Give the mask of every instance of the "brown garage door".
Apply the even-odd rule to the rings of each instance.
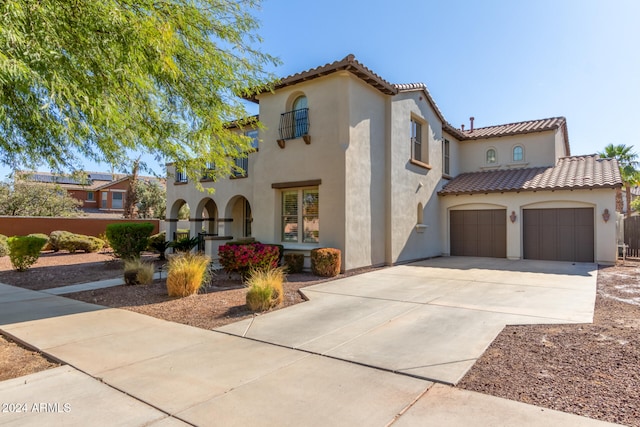
[[[594,213],[593,208],[562,208],[560,209],[527,209],[523,211],[523,246],[525,259],[552,260],[582,262],[594,262]]]
[[[506,210],[499,209],[497,210],[459,210],[450,212],[450,223],[451,255],[460,256],[468,256],[497,257],[502,258],[506,257]]]

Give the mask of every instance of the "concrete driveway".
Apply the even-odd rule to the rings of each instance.
[[[445,257],[375,271],[322,284],[303,289],[311,301],[293,307],[222,327],[218,331],[425,379],[447,384],[456,384],[506,325],[531,324],[588,323],[592,321],[596,291],[597,265],[591,264],[462,257]]]
[[[0,425],[49,426],[119,425],[124,426],[301,426],[351,426],[355,425],[402,426],[603,426],[610,424],[438,384],[457,382],[505,324],[586,322],[591,320],[596,287],[595,264],[547,263],[466,258],[444,258],[370,272],[306,289],[311,301],[220,329],[227,333],[199,329],[123,310],[97,306],[45,293],[0,284],[0,331],[68,365],[0,383],[0,402],[24,403],[26,411],[0,412]]]

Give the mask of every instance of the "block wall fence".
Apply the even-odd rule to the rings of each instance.
[[[133,220],[127,219],[77,218],[41,217],[26,217],[0,216],[0,234],[10,237],[38,233],[50,234],[53,231],[59,230],[72,232],[72,233],[95,236],[105,233],[108,224],[116,223],[137,222],[148,222],[154,224],[154,229],[153,234],[158,233],[160,229],[160,220],[154,219],[143,219]]]

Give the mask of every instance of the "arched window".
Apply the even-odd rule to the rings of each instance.
[[[301,95],[296,98],[293,103],[294,135],[297,138],[302,136],[308,134],[309,123],[308,118],[308,104],[306,95]]]
[[[517,146],[513,148],[513,160],[514,162],[518,162],[523,161],[524,158],[523,147],[519,146]]]
[[[496,150],[492,148],[491,148],[486,151],[486,163],[489,164],[493,164],[497,163],[497,157]]]

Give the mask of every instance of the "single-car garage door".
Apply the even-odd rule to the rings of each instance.
[[[523,214],[523,246],[525,259],[550,260],[582,262],[594,262],[594,208],[559,208],[557,209],[524,209]]]
[[[450,233],[451,255],[458,256],[473,256],[506,258],[506,210],[502,209],[495,210],[460,210],[450,211]]]

